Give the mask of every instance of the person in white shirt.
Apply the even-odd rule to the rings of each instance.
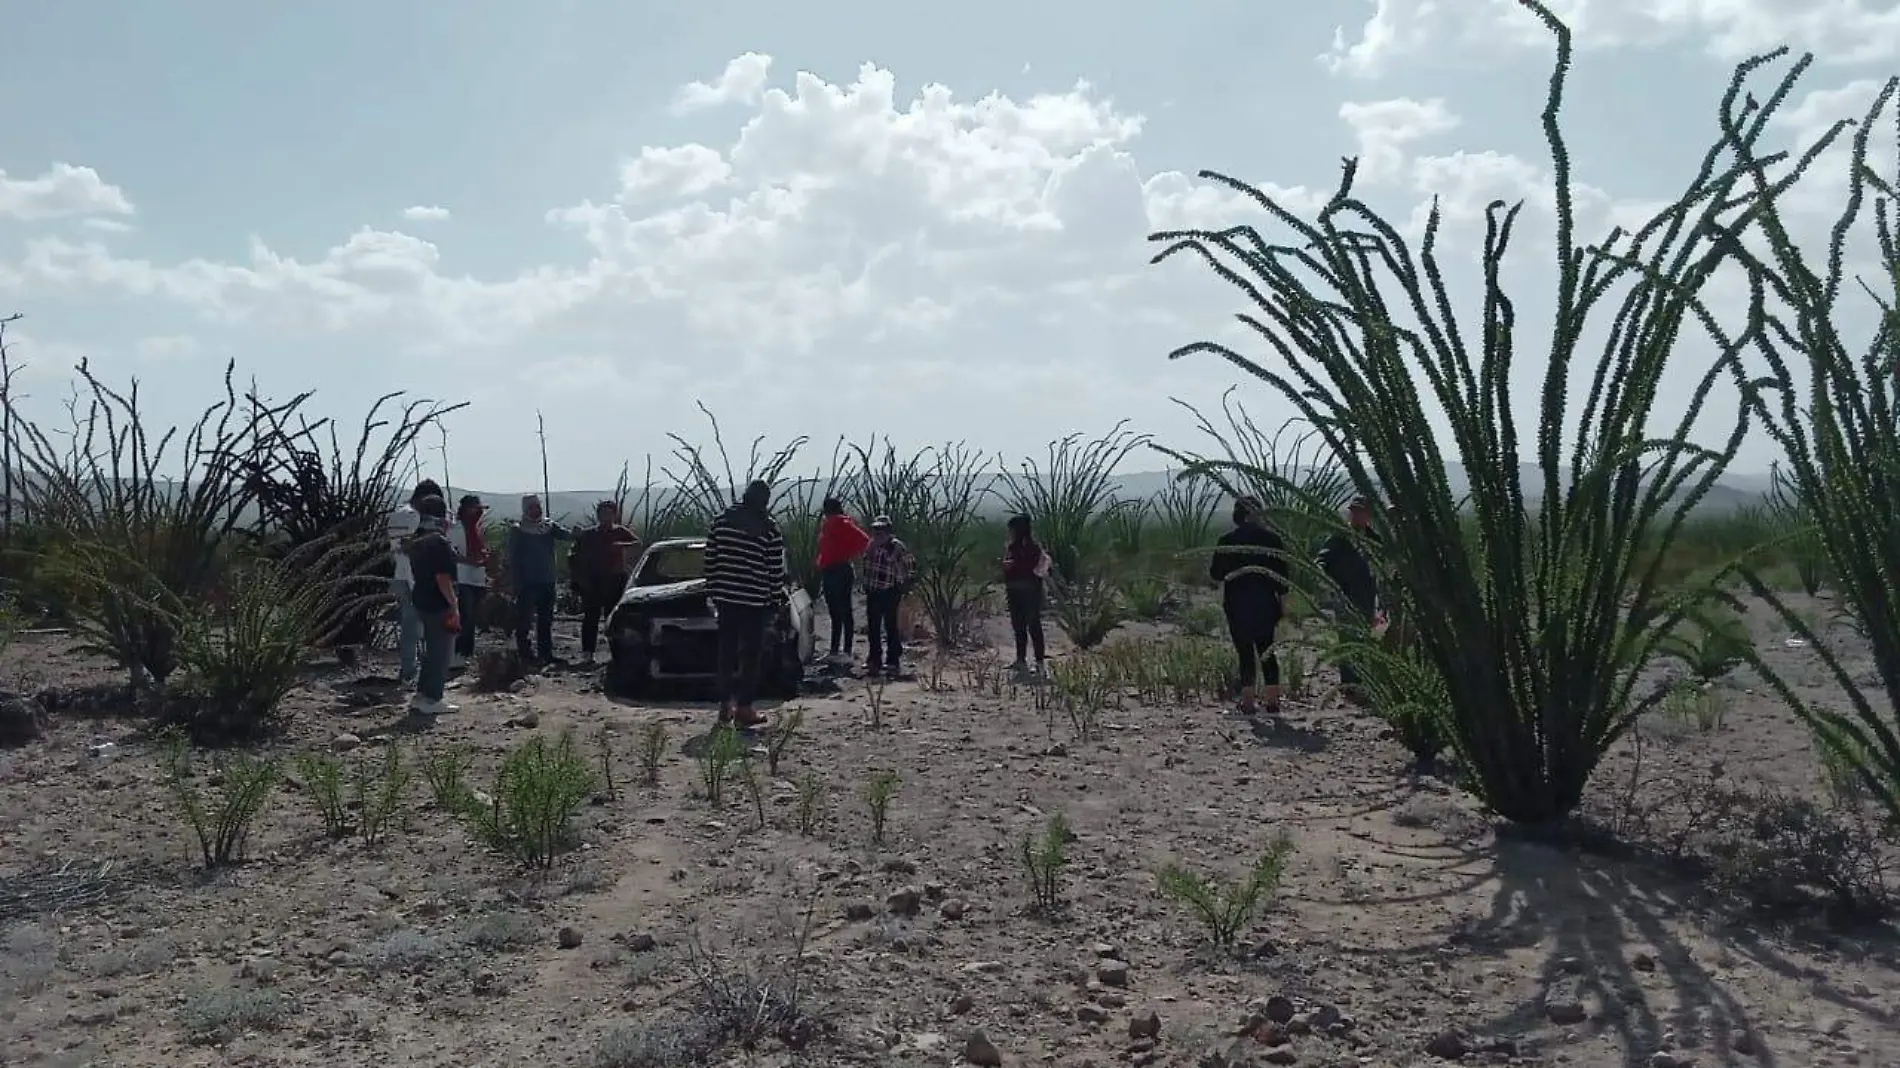
[[[483,525],[488,509],[477,495],[469,494],[460,498],[455,521],[448,532],[449,540],[458,557],[456,584],[462,624],[450,665],[451,669],[462,668],[474,653],[478,626],[478,609],[487,592],[489,552],[484,538]]]
[[[423,636],[423,622],[413,603],[413,572],[406,548],[408,540],[418,532],[421,517],[415,506],[416,502],[428,497],[441,497],[442,491],[434,481],[425,479],[419,482],[409,499],[390,513],[386,528],[393,564],[391,591],[399,607],[398,639],[399,680],[404,687],[415,685],[419,668],[419,649]]]

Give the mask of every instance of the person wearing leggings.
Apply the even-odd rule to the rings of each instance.
[[[1238,659],[1241,713],[1251,716],[1263,711],[1278,715],[1280,695],[1279,662],[1273,650],[1276,628],[1283,616],[1288,588],[1286,545],[1280,534],[1268,525],[1264,509],[1256,498],[1244,497],[1236,501],[1233,513],[1234,528],[1220,537],[1210,563],[1210,579],[1221,588],[1224,613]]]
[[[1016,515],[1008,521],[1008,536],[1003,561],[1006,599],[1015,645],[1014,671],[1019,674],[1029,673],[1028,657],[1033,647],[1036,675],[1043,675],[1046,664],[1046,645],[1042,617],[1045,579],[1051,566],[1048,555],[1033,536],[1031,521],[1027,515]]]
[[[855,636],[853,601],[855,578],[853,562],[865,553],[870,541],[869,534],[845,510],[843,503],[837,496],[824,499],[818,536],[816,565],[831,627],[830,659],[850,663]]]

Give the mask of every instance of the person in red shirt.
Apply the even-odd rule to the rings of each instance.
[[[1003,559],[1006,600],[1015,641],[1016,655],[1013,669],[1020,674],[1028,671],[1027,657],[1032,645],[1038,674],[1042,673],[1046,663],[1046,646],[1042,620],[1044,581],[1050,570],[1048,555],[1034,538],[1030,517],[1017,514],[1007,524],[1008,536]]]
[[[846,514],[842,501],[834,496],[825,498],[822,508],[823,513],[818,534],[816,565],[820,573],[822,590],[831,627],[830,659],[849,661],[855,637],[853,598],[855,576],[853,562],[864,553],[870,542],[869,534],[852,518]]]

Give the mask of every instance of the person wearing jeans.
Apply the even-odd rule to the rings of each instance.
[[[892,521],[886,516],[877,516],[870,527],[870,544],[865,553],[865,594],[869,651],[867,675],[895,677],[899,673],[903,644],[899,622],[899,608],[915,576],[916,564],[914,554],[893,532]]]
[[[855,636],[853,598],[855,579],[853,561],[863,554],[869,544],[869,536],[845,511],[842,501],[836,497],[827,497],[823,503],[823,515],[818,533],[816,565],[831,627],[830,659],[850,658]]]
[[[750,730],[763,725],[767,718],[752,707],[759,673],[765,657],[767,629],[786,596],[787,572],[783,534],[770,513],[771,485],[756,480],[747,486],[740,501],[714,521],[706,546],[703,571],[718,623],[718,686],[721,701],[718,722]]]
[[[456,582],[459,615],[464,624],[456,639],[450,669],[460,668],[474,654],[478,628],[479,608],[488,590],[488,573],[489,551],[485,541],[483,524],[488,509],[477,495],[469,494],[460,499],[454,524],[449,532],[449,541],[459,558]]]
[[[1046,664],[1046,643],[1042,620],[1045,581],[1050,569],[1050,558],[1033,536],[1031,521],[1026,514],[1010,518],[1003,562],[1006,602],[1015,643],[1015,660],[1012,668],[1020,675],[1028,671],[1027,657],[1033,647],[1037,674],[1042,674]]]
[[[408,501],[391,512],[386,527],[393,565],[390,589],[398,608],[397,650],[398,654],[398,681],[404,687],[414,686],[418,675],[418,654],[423,638],[423,621],[413,604],[414,577],[407,550],[408,541],[417,534],[421,518],[415,504],[426,497],[442,497],[441,489],[432,479],[419,482]]]
[[[515,593],[515,639],[517,652],[524,661],[550,662],[553,656],[552,621],[555,606],[557,581],[555,543],[572,538],[568,529],[546,519],[540,497],[530,494],[522,496],[520,521],[511,521],[507,550],[510,576]],[[530,645],[531,627],[534,641]]]
[[[418,535],[409,542],[408,553],[414,579],[411,601],[422,623],[422,653],[412,711],[427,717],[458,710],[444,700],[446,681],[455,636],[461,629],[455,585],[458,558],[445,533],[447,506],[441,496],[429,496],[416,503],[421,518]]]
[[[1267,525],[1265,509],[1254,498],[1240,498],[1233,510],[1234,529],[1221,536],[1210,561],[1209,578],[1222,589],[1223,610],[1238,658],[1241,712],[1250,716],[1261,712],[1256,681],[1264,690],[1265,712],[1278,715],[1280,694],[1279,661],[1272,649],[1289,587],[1285,542],[1279,533]]]

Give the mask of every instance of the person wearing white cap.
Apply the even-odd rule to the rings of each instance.
[[[916,576],[916,559],[909,547],[894,535],[892,520],[887,515],[875,516],[870,529],[871,543],[864,556],[864,581],[869,651],[867,674],[895,677],[899,671],[903,645],[899,620],[899,608]]]

